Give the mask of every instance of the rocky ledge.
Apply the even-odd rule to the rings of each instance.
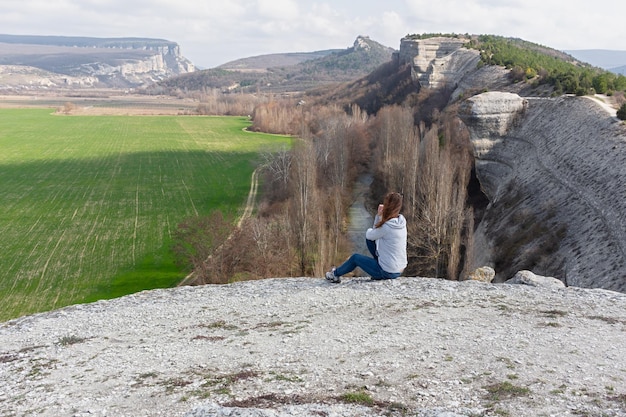
[[[626,295],[611,291],[574,288],[545,288],[522,285],[481,283],[476,281],[455,282],[422,278],[401,278],[387,282],[355,277],[333,285],[321,279],[289,278],[151,291],[16,319],[0,325],[0,407],[3,416],[289,416],[406,415],[436,417],[489,416],[626,416]]]

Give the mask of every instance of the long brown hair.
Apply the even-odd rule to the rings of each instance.
[[[402,206],[403,202],[403,198],[401,194],[396,192],[390,192],[384,197],[383,204],[384,205],[382,215],[380,221],[374,226],[377,228],[381,227],[384,223],[391,219],[399,216]]]

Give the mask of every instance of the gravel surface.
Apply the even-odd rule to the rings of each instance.
[[[455,282],[423,278],[401,278],[391,281],[371,281],[365,278],[346,279],[340,284],[331,284],[322,279],[285,278],[220,285],[148,291],[113,300],[71,307],[0,323],[0,416],[176,416],[197,417],[220,416],[352,416],[405,415],[429,417],[528,416],[626,416],[626,294],[574,288],[550,289],[520,285]]]

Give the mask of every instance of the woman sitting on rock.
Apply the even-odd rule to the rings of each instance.
[[[391,279],[399,277],[407,264],[407,235],[406,220],[400,212],[403,201],[402,194],[391,192],[384,197],[383,204],[379,205],[373,228],[369,228],[366,232],[366,244],[373,257],[370,257],[355,253],[340,266],[326,273],[326,279],[333,283],[341,283],[340,277],[352,271],[358,267],[371,276],[373,280]]]

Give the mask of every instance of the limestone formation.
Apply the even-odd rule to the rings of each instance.
[[[470,139],[473,145],[477,168],[477,174],[483,190],[489,199],[494,199],[498,188],[510,174],[512,170],[510,165],[490,156],[503,141],[503,137],[528,106],[528,101],[516,94],[503,92],[487,92],[470,98],[463,102],[459,110],[459,115],[470,127],[471,134]]]
[[[551,416],[567,417],[586,416],[626,417],[626,354],[626,293],[575,288],[548,289],[526,285],[499,285],[466,281],[403,277],[393,280],[373,281],[368,278],[347,278],[339,285],[312,278],[273,279],[147,291],[116,299],[75,306],[0,323],[0,415],[5,416],[259,417],[318,416],[404,417]]]
[[[577,97],[543,98],[523,97],[515,93],[525,91],[523,83],[511,84],[506,77],[507,69],[491,66],[478,68],[478,52],[464,49],[464,39],[448,38],[415,39],[409,38],[402,39],[398,58],[399,64],[410,64],[415,80],[422,88],[455,87],[450,101],[461,100],[465,94],[472,94],[478,87],[503,90],[474,95],[460,104],[459,115],[468,127],[475,158],[476,174],[490,203],[475,234],[474,265],[497,265],[495,282],[503,282],[511,278],[520,270],[532,270],[542,275],[553,276],[568,285],[626,291],[626,129],[615,117],[615,112],[608,112],[595,101]]]
[[[404,64],[410,63],[412,67],[412,76],[422,87],[437,88],[446,85],[456,86],[464,76],[475,70],[480,59],[478,51],[464,48],[465,39],[439,38],[417,39],[405,38],[401,40],[399,55],[399,63]]]
[[[478,177],[490,203],[476,233],[476,265],[494,264],[499,259],[508,263],[508,268],[496,268],[496,282],[508,281],[518,270],[531,269],[542,275],[554,276],[568,285],[626,291],[626,164],[626,129],[616,118],[595,102],[584,97],[536,98],[522,98],[502,93],[485,93],[470,99],[462,106],[460,115],[470,129]]]
[[[35,44],[21,45],[17,59],[10,46],[0,49],[0,56],[6,65],[0,65],[0,88],[17,91],[21,89],[38,89],[47,90],[56,88],[79,87],[136,87],[177,75],[193,72],[195,68],[193,64],[181,54],[178,44],[163,40],[140,39],[134,40],[120,40],[119,43],[93,40],[86,44],[70,45],[64,37],[60,42],[41,45]],[[20,63],[15,65],[8,65],[15,61]],[[57,56],[64,56],[61,61]]]
[[[494,279],[495,275],[495,271],[492,267],[486,266],[478,268],[470,274],[468,275],[467,279],[477,281],[490,283]]]
[[[537,275],[530,271],[524,270],[525,271],[520,271],[511,279],[505,282],[508,284],[519,284],[528,285],[536,287],[555,288],[562,288],[566,286],[563,283],[563,282],[553,277],[546,277]]]

